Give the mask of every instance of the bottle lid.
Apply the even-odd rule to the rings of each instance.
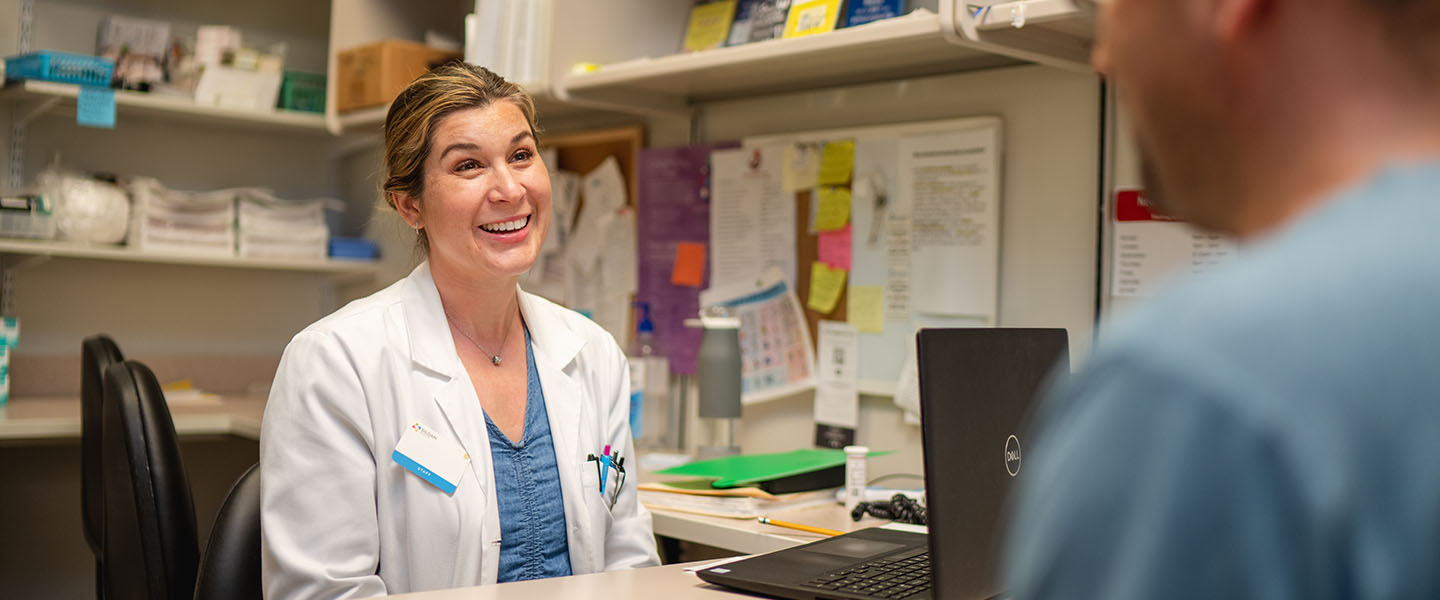
[[[865,446],[852,445],[844,447],[844,452],[848,455],[866,456],[869,452],[869,448]]]

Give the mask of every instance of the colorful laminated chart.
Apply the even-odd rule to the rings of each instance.
[[[702,307],[725,306],[741,321],[740,338],[742,361],[742,403],[749,404],[778,398],[814,387],[814,352],[808,329],[795,292],[786,282],[778,269],[772,268],[753,285],[734,285],[722,288],[712,288],[701,293]]]

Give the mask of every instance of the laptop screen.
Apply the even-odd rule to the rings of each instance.
[[[916,336],[931,554],[936,598],[953,599],[988,598],[1000,593],[997,576],[1005,500],[1011,485],[1023,472],[1026,444],[1024,422],[1030,408],[1051,370],[1069,373],[1067,333],[1064,329],[969,328],[965,329],[923,329]]]

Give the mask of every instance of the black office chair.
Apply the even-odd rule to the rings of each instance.
[[[260,470],[258,463],[241,475],[228,494],[217,514],[199,569],[194,596],[195,600],[259,600],[262,596],[261,583]]]
[[[82,343],[81,403],[82,423],[82,519],[85,538],[95,558],[97,597],[103,597],[101,582],[101,564],[103,525],[103,488],[101,458],[102,450],[101,434],[103,410],[103,373],[108,366],[123,361],[124,357],[112,339],[102,333],[84,339]]]
[[[181,460],[177,436],[161,388],[153,373],[142,364],[132,360],[111,365],[104,374],[103,448],[104,512],[102,567],[105,600],[189,600],[194,593],[198,559],[196,523],[189,482]]]

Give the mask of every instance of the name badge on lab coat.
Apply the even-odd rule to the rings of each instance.
[[[401,466],[448,494],[453,494],[464,475],[469,459],[468,453],[456,444],[442,439],[432,430],[417,422],[411,425],[402,437],[392,453],[392,459]]]

